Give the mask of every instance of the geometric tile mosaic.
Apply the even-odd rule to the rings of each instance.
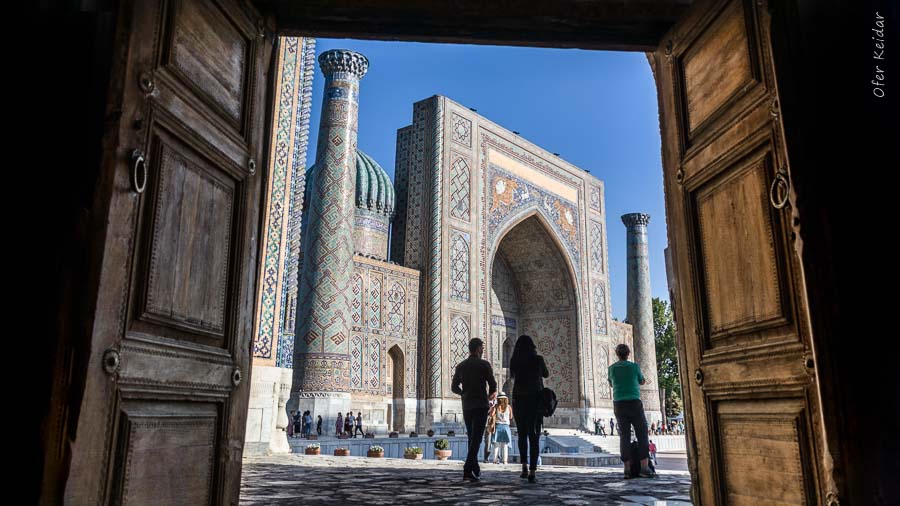
[[[603,273],[603,263],[602,224],[596,221],[592,220],[590,222],[590,252],[591,270],[594,272]]]
[[[350,376],[351,387],[355,389],[362,389],[362,376],[363,352],[363,337],[358,334],[354,334],[351,339]]]
[[[450,212],[452,216],[460,220],[469,221],[470,189],[470,175],[468,162],[464,158],[460,157],[453,162],[450,174]]]
[[[457,315],[452,319],[450,336],[451,335],[450,345],[451,351],[451,368],[453,368],[469,356],[468,345],[470,338],[470,328],[467,316]]]
[[[379,340],[376,336],[369,335],[367,339],[368,341],[368,378],[369,382],[368,387],[372,389],[379,390],[381,385],[380,379],[381,359],[381,348]]]
[[[362,278],[358,273],[354,275],[353,288],[353,296],[351,306],[351,316],[354,326],[364,326],[363,319],[364,295],[363,282]]]
[[[451,233],[450,266],[450,295],[451,299],[464,302],[470,301],[469,262],[469,234],[454,229]]]
[[[472,124],[470,120],[452,112],[451,119],[451,136],[452,140],[466,147],[471,147],[471,136]]]
[[[388,327],[391,332],[402,333],[404,325],[404,307],[406,294],[402,286],[399,282],[394,282],[388,293],[388,303],[389,307],[388,318]]]
[[[307,63],[302,49],[311,43],[304,38],[287,37],[279,40],[278,51],[279,68],[278,97],[275,112],[270,180],[262,251],[263,265],[258,312],[258,330],[254,340],[253,355],[259,358],[271,359],[280,331],[281,316],[285,313],[286,261],[289,252],[282,249],[282,238],[291,232],[288,212],[294,200],[294,195],[286,185],[289,180],[293,186],[295,177],[303,178],[303,170],[294,171],[289,155],[297,149],[305,149],[305,142],[300,146],[294,146],[297,124],[294,120],[302,94]],[[282,313],[276,316],[276,308]]]
[[[370,328],[381,328],[381,299],[382,291],[381,276],[371,275],[370,279],[369,298],[369,302],[368,309],[369,319],[368,323]]]
[[[596,186],[590,186],[590,193],[589,202],[591,208],[597,211],[601,211],[601,205],[600,188]]]
[[[604,286],[602,281],[595,281],[593,293],[593,303],[595,323],[595,333],[601,335],[607,335],[606,303]]]

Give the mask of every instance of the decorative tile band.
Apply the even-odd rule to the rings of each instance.
[[[491,317],[491,324],[497,326],[501,326],[514,329],[517,328],[517,320],[514,318],[497,316],[496,314]]]

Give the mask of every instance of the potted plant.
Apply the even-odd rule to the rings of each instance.
[[[398,438],[399,436],[399,434],[395,431],[393,431],[389,433],[389,438]]]
[[[371,432],[367,432],[364,434],[364,438],[373,439],[375,438],[375,434]]]
[[[320,445],[317,443],[314,443],[306,445],[305,450],[305,454],[308,455],[320,455]]]
[[[334,450],[334,456],[349,456],[350,452],[349,448],[343,447],[339,447]]]
[[[452,437],[455,436],[455,431],[453,430],[451,430],[447,432],[448,437]]]
[[[409,435],[410,438],[414,438],[419,436],[418,435],[417,432],[413,431],[411,431]]]
[[[407,447],[404,451],[404,458],[409,459],[421,460],[423,457],[423,451],[421,447]]]
[[[435,453],[435,457],[439,460],[446,460],[452,455],[452,451],[450,447],[449,441],[445,438],[441,438],[434,442]]]
[[[426,433],[427,433],[428,437],[433,437],[435,433],[433,429],[429,429]]]
[[[367,457],[376,458],[382,458],[384,455],[384,450],[382,446],[377,445],[373,445],[368,448]]]

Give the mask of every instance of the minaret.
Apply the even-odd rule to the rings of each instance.
[[[288,409],[310,410],[326,419],[340,411],[344,414],[350,407],[350,382],[351,277],[353,268],[356,165],[359,83],[369,67],[366,56],[347,50],[330,50],[320,55],[318,60],[325,78],[324,94],[316,155],[315,170],[307,181],[308,191],[306,233],[304,237],[302,262],[306,266],[301,271],[296,324],[292,395]]]
[[[633,328],[633,360],[640,365],[647,382],[640,389],[645,411],[650,422],[659,420],[661,410],[658,387],[657,368],[655,352],[655,341],[650,280],[647,226],[651,215],[640,213],[624,214],[621,218],[627,229],[627,319]]]

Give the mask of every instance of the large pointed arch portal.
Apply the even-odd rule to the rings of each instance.
[[[559,408],[579,408],[578,400],[580,396],[578,373],[578,306],[574,279],[564,253],[549,231],[537,216],[533,215],[522,220],[506,233],[496,247],[491,266],[491,338],[496,349],[512,351],[511,347],[519,335],[528,334],[534,339],[540,353],[545,357],[551,374],[544,384],[555,391],[560,402]],[[512,389],[512,383],[509,379],[508,356],[503,352],[500,367],[503,389]],[[547,420],[548,425],[577,426],[578,418],[562,416]]]

